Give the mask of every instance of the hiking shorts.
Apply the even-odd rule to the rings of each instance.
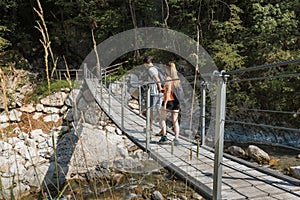
[[[157,110],[161,109],[163,100],[163,93],[159,93],[159,95],[151,95],[150,98],[150,106],[151,110]]]
[[[177,100],[168,101],[167,103],[167,107],[166,105],[167,110],[173,110],[171,111],[176,110],[180,110],[180,104],[178,100],[176,99]]]

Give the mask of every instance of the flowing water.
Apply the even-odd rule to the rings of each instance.
[[[65,200],[69,199],[92,200],[100,199],[107,200],[136,200],[151,199],[151,194],[155,191],[159,191],[165,198],[176,199],[190,199],[188,200],[199,199],[200,195],[196,193],[192,187],[185,181],[177,178],[167,170],[161,167],[160,168],[148,173],[120,173],[122,176],[122,180],[117,182],[112,178],[105,179],[99,180],[92,182],[73,180],[69,181],[68,184],[65,184],[65,188],[62,193],[61,197],[55,199]],[[35,194],[23,199],[25,200],[34,199],[38,199],[38,194]],[[53,197],[45,196],[41,199],[53,199]]]
[[[61,199],[89,199],[93,200],[96,199],[117,200],[122,199],[127,200],[151,199],[151,195],[153,191],[157,190],[165,197],[187,199],[196,199],[197,193],[190,187],[186,181],[177,179],[176,177],[164,168],[159,168],[161,169],[154,170],[150,173],[121,173],[123,176],[122,181],[117,183],[112,180],[114,179],[101,180],[94,182],[78,181],[74,180],[69,182],[65,188]],[[259,144],[225,142],[224,146],[225,152],[228,147],[233,145],[241,147],[245,150],[250,145],[255,145],[257,146],[269,154],[270,158],[278,161],[273,166],[264,166],[277,170],[286,175],[290,175],[288,168],[292,166],[300,166],[300,159],[296,157],[300,154],[300,149],[297,149],[280,146]],[[31,195],[29,200],[38,196]],[[249,160],[247,161],[254,162]]]
[[[274,160],[274,165],[270,166],[271,169],[277,170],[283,173],[283,174],[290,175],[289,172],[289,167],[294,166],[300,166],[300,158],[299,160],[298,156],[300,153],[300,149],[292,148],[284,146],[274,145],[259,144],[247,143],[226,142],[225,142],[224,146],[225,152],[228,147],[233,145],[238,146],[246,150],[249,145],[253,145],[257,146],[269,154],[271,160]]]

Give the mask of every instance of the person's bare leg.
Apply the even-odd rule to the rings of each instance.
[[[165,134],[166,136],[166,120],[167,112],[163,110],[161,110],[160,113],[160,125],[164,136]]]
[[[151,108],[150,113],[150,130],[152,130],[153,118],[153,110]]]
[[[179,110],[174,110],[172,113],[172,120],[174,128],[175,139],[178,139],[179,137],[179,130],[180,132],[179,128],[179,124],[178,120],[179,114]]]

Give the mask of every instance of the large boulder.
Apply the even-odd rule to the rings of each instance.
[[[53,94],[46,97],[42,99],[41,98],[41,102],[44,106],[61,107],[65,104],[64,103],[65,100],[68,96],[69,95],[64,92],[57,92]]]
[[[227,149],[230,154],[237,157],[244,157],[246,154],[244,150],[240,147],[236,146],[229,146],[231,147],[227,147],[229,148]]]
[[[65,104],[70,107],[74,106],[74,102],[75,103],[77,98],[80,93],[80,90],[79,89],[75,89],[71,91],[68,96],[65,100]]]
[[[300,179],[300,166],[292,166],[294,167],[290,167],[290,172],[292,176],[298,179]]]
[[[71,174],[73,168],[75,170],[79,168],[93,168],[104,161],[112,162],[117,158],[124,158],[124,151],[119,150],[125,148],[123,140],[121,136],[110,134],[106,134],[105,131],[98,129],[93,126],[86,124],[82,124],[77,130],[75,134],[71,133],[65,134],[61,139],[57,145],[57,158],[59,163],[64,166],[69,165]]]
[[[264,151],[258,147],[254,145],[249,145],[249,147],[247,149],[247,153],[249,157],[253,159],[260,164],[269,163],[270,159],[269,154]]]
[[[20,109],[20,111],[28,113],[32,113],[36,111],[35,106],[34,108],[33,104],[25,104],[27,105],[23,105]]]
[[[10,111],[9,112],[7,116],[6,112],[2,112],[0,115],[0,123],[5,123],[10,121],[13,122],[20,122],[21,120],[22,114],[23,113],[15,109],[14,109]]]

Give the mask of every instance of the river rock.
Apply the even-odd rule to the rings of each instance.
[[[27,195],[30,194],[30,188],[29,186],[22,183],[17,183],[13,189],[14,198],[19,199],[23,199],[21,198]],[[10,188],[9,191],[11,192]]]
[[[121,184],[123,181],[125,177],[124,174],[118,173],[116,175],[115,173],[112,179],[112,181],[114,182],[114,186],[116,184]]]
[[[117,128],[116,129],[116,134],[118,135],[122,135],[123,134],[121,129]]]
[[[14,162],[14,164],[13,162],[10,168],[10,171],[8,171],[12,174],[14,174],[23,175],[23,174],[26,170],[23,164],[18,162]]]
[[[13,146],[11,147],[15,147],[16,144],[22,141],[18,138],[16,137],[11,137],[7,139],[7,142]]]
[[[151,195],[151,200],[164,200],[164,198],[160,192],[156,190],[157,191],[154,191]]]
[[[238,157],[244,157],[246,153],[245,152],[241,147],[235,146],[229,146],[231,147],[227,147],[229,148],[227,149],[231,155]]]
[[[28,113],[32,113],[36,111],[36,108],[32,105],[34,104],[29,104],[22,106],[20,109],[20,111]]]
[[[65,100],[68,96],[69,95],[64,92],[57,92],[53,94],[46,97],[42,99],[41,100],[40,102],[45,106],[60,107],[64,105],[64,102]]]
[[[31,130],[30,137],[31,139],[35,139],[36,137],[44,135],[43,134],[43,130],[41,129],[36,129],[32,131]]]
[[[111,126],[107,126],[106,125],[105,130],[110,133],[114,133],[116,130],[116,128]]]
[[[56,114],[60,113],[60,109],[55,107],[44,107],[43,112],[49,114]]]
[[[249,157],[250,157],[260,164],[269,163],[270,159],[269,155],[264,151],[258,147],[254,145],[249,145],[249,147],[247,149],[247,153]]]
[[[35,112],[32,118],[36,120],[40,118],[43,114],[44,113],[39,112]]]
[[[97,125],[99,122],[99,118],[100,118],[97,112],[97,109],[95,107],[91,106],[84,112],[84,118],[85,122],[90,124]]]
[[[128,105],[131,109],[138,110],[139,110],[139,105],[137,100],[130,100],[128,103]]]
[[[298,179],[300,179],[300,166],[292,166],[294,167],[290,167],[290,172],[292,176]]]
[[[10,166],[9,160],[6,158],[8,157],[0,156],[0,164],[1,162],[0,168],[0,172],[4,173],[5,172],[9,170]]]
[[[4,141],[0,140],[0,150],[2,151],[6,151],[10,149],[12,149],[12,145]]]
[[[128,149],[124,146],[119,144],[118,146],[117,144],[117,150],[120,156],[124,158],[128,157],[129,153],[128,155]]]
[[[37,104],[36,107],[36,111],[41,112],[44,110],[44,105],[42,104]]]
[[[16,180],[13,180],[13,177],[5,178],[7,177],[1,177],[0,175],[1,183],[1,188],[3,189],[7,189],[13,185],[11,184],[15,184],[16,182]]]
[[[29,136],[27,133],[20,131],[18,134],[18,138],[22,140],[25,140],[30,137]]]
[[[86,102],[85,99],[82,97],[80,97],[77,102],[77,109],[80,110],[85,110],[88,106],[87,100]]]
[[[68,107],[64,105],[60,110],[60,114],[65,114],[67,112],[68,108]]]
[[[139,162],[139,160],[131,158],[132,157],[128,157],[124,159],[119,159],[114,161],[113,163],[115,168],[116,168],[122,171],[128,171],[126,170],[132,171],[136,171],[134,170],[140,171],[143,166],[141,162]]]
[[[6,112],[2,112],[0,115],[0,123],[6,123],[10,121],[13,122],[17,122],[21,121],[22,112],[19,111],[15,109],[14,109],[10,111],[9,112],[7,116]]]
[[[43,164],[43,165],[31,167],[29,168],[31,169],[27,170],[24,176],[24,179],[27,183],[28,181],[29,186],[31,186],[35,187],[40,188],[42,181],[44,180],[48,170],[50,164]]]
[[[63,118],[64,120],[69,121],[69,122],[74,120],[73,115],[73,111],[70,109],[69,108],[65,114],[64,114]]]
[[[198,200],[204,200],[204,198],[199,194],[195,192],[192,194],[193,199]]]
[[[6,128],[9,127],[10,124],[8,123],[1,123],[0,121],[0,130],[1,128],[4,129]]]
[[[58,160],[62,161],[67,164],[69,163],[74,169],[77,167],[93,167],[105,160],[114,160],[114,158],[121,156],[118,154],[116,142],[107,137],[104,131],[96,129],[90,129],[84,126],[82,126],[77,129],[77,136],[72,133],[64,134],[57,146],[57,152]]]
[[[80,94],[80,90],[79,89],[75,89],[71,91],[68,96],[65,100],[64,104],[65,102],[65,106],[66,105],[70,107],[72,107],[75,101],[74,102],[74,98],[76,101],[77,96]]]
[[[94,99],[95,101],[93,94],[89,91],[91,90],[84,90],[84,92],[82,94],[85,100],[90,103],[90,102],[94,102]]]
[[[57,114],[52,114],[45,116],[43,119],[44,122],[56,122],[54,123],[58,122],[59,118],[59,115]]]

